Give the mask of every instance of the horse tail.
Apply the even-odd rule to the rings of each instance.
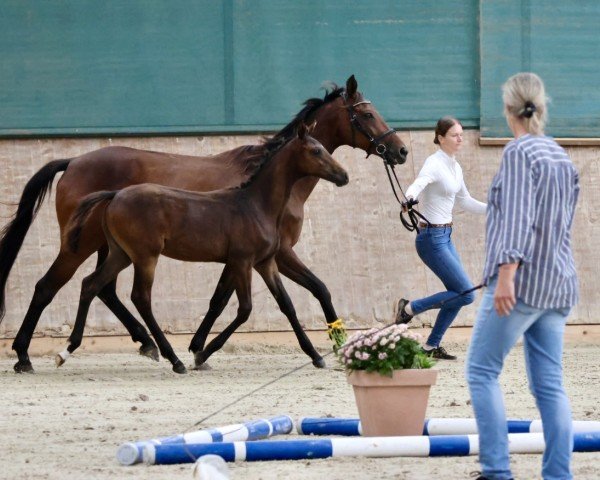
[[[5,289],[8,277],[27,232],[47,195],[51,192],[53,180],[56,174],[66,170],[72,159],[63,159],[49,162],[36,172],[27,183],[21,196],[17,210],[12,219],[0,232],[0,323],[5,314]]]
[[[66,230],[66,237],[68,245],[72,252],[77,252],[81,234],[84,224],[96,206],[103,202],[112,200],[118,192],[118,190],[114,191],[104,191],[96,192],[86,196],[81,202],[69,220]]]

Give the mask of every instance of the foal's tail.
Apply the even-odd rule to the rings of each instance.
[[[112,200],[118,192],[118,190],[113,191],[104,191],[96,192],[86,196],[80,203],[68,222],[66,230],[66,236],[67,242],[71,251],[76,252],[78,249],[81,233],[84,224],[88,218],[95,206],[103,202]]]
[[[17,210],[12,219],[0,232],[0,322],[5,314],[5,289],[8,277],[27,232],[44,200],[51,190],[53,181],[56,174],[66,170],[72,159],[50,161],[33,175],[24,188]]]

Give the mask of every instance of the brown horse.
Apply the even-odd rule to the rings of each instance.
[[[103,227],[109,248],[108,257],[100,267],[83,281],[80,304],[77,316],[85,318],[91,301],[105,285],[116,280],[118,273],[133,262],[134,268],[134,282],[131,298],[155,339],[162,355],[172,363],[174,372],[185,373],[185,367],[175,354],[155,319],[151,307],[151,294],[156,265],[160,255],[185,261],[225,263],[224,269],[211,302],[216,319],[227,303],[229,289],[235,289],[239,302],[237,316],[231,324],[202,350],[196,348],[197,333],[190,346],[198,366],[224,344],[227,339],[249,316],[252,308],[251,295],[252,268],[258,271],[292,325],[298,325],[298,335],[303,350],[314,359],[320,358],[301,328],[292,304],[281,282],[275,260],[279,245],[279,230],[283,213],[295,182],[306,176],[322,178],[341,186],[348,183],[348,174],[316,140],[308,135],[303,123],[299,128],[297,137],[263,159],[263,165],[253,178],[239,188],[200,193],[152,184],[135,185],[120,191],[94,193],[86,197],[76,212],[67,233],[68,243],[76,250],[83,223],[94,206],[110,201],[104,211]]]
[[[108,147],[71,159],[50,162],[39,170],[26,185],[14,218],[3,230],[0,242],[0,320],[5,312],[5,288],[8,276],[27,232],[57,173],[64,171],[56,191],[56,207],[61,236],[60,252],[47,273],[37,282],[33,298],[12,346],[19,358],[13,369],[17,372],[33,371],[28,352],[30,342],[42,312],[62,287],[89,256],[98,251],[98,265],[102,263],[108,252],[101,225],[101,217],[97,212],[90,215],[82,229],[80,248],[73,253],[63,239],[65,226],[81,199],[90,193],[102,190],[118,190],[128,186],[148,182],[196,191],[208,191],[238,185],[250,177],[263,153],[264,146],[244,146],[209,157],[197,157],[145,151],[121,147]],[[342,145],[350,145],[378,155],[391,163],[403,164],[408,153],[403,142],[387,125],[373,106],[357,89],[356,79],[352,76],[347,80],[345,89],[335,88],[322,99],[310,99],[293,120],[273,138],[285,141],[290,138],[299,123],[317,121],[313,135],[330,153]],[[305,177],[295,185],[282,219],[280,248],[275,258],[281,273],[310,291],[320,301],[328,325],[338,319],[328,289],[302,262],[292,249],[301,234],[305,202],[318,182],[318,178]],[[144,328],[127,310],[117,297],[114,283],[108,283],[98,296],[127,328],[133,340],[141,342],[140,353],[157,358],[156,346]],[[72,344],[80,345],[84,325],[77,325],[69,340]],[[213,326],[206,323],[208,331]]]

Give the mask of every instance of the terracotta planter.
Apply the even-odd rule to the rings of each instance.
[[[430,388],[436,381],[438,371],[430,369],[406,369],[394,371],[392,377],[383,376],[377,373],[371,373],[364,371],[354,371],[348,374],[347,380],[353,387],[362,427],[362,435],[367,436],[403,436],[422,435]]]

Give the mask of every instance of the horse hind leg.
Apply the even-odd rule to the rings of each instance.
[[[150,258],[142,263],[135,262],[134,284],[131,297],[133,302],[155,339],[162,356],[170,361],[173,366],[172,368],[175,373],[183,374],[187,372],[186,368],[182,361],[177,357],[173,349],[157,322],[153,314],[151,306],[151,294],[154,278],[154,273],[158,256]]]
[[[159,354],[157,346],[141,323],[137,321],[119,299],[116,293],[116,279],[107,284],[99,293],[98,297],[122,323],[129,333],[134,343],[139,341],[142,345],[139,348],[139,354],[150,358],[159,362]],[[98,252],[98,259],[97,268],[101,265],[106,258],[108,250],[107,246],[103,246]]]
[[[234,290],[232,283],[232,278],[229,270],[226,265],[223,271],[217,285],[209,304],[209,309],[190,343],[189,350],[194,354],[195,359],[197,353],[201,353],[204,348],[206,340],[216,320],[223,311],[232,295]],[[211,369],[208,365],[202,361],[201,363],[195,363],[194,369],[199,370]]]
[[[116,295],[116,278],[107,283],[100,291],[98,296],[117,317],[127,329],[134,341],[140,341],[142,344],[139,350],[140,354],[151,358],[158,361],[158,354],[157,347],[144,327],[133,316],[120,301]],[[66,349],[56,355],[55,360],[57,366],[62,366],[73,352],[81,345],[87,316],[78,316],[71,334],[68,340],[68,344]],[[102,266],[107,257],[108,250],[108,246],[104,245],[98,251],[98,255],[96,271]],[[113,250],[119,251],[120,247],[110,240]],[[123,257],[123,261],[129,262],[120,252],[118,256]]]
[[[15,373],[33,373],[33,368],[28,354],[28,350],[34,332],[43,311],[51,302],[57,293],[72,277],[78,268],[89,256],[93,252],[79,252],[75,253],[62,249],[45,275],[37,282],[33,296],[23,321],[12,344],[12,349],[16,352],[18,360],[14,367]]]
[[[233,322],[211,341],[203,351],[197,352],[194,354],[196,367],[204,363],[213,353],[221,348],[232,334],[248,319],[252,309],[251,289],[252,269],[251,265],[240,265],[232,269],[232,277],[239,303],[237,315]]]
[[[78,309],[74,328],[68,340],[68,346],[66,350],[58,354],[55,358],[56,365],[59,366],[63,365],[68,357],[80,346],[87,317],[91,302],[109,282],[114,281],[119,273],[132,263],[129,258],[121,248],[115,245],[111,250],[105,262],[91,274],[83,279]]]

